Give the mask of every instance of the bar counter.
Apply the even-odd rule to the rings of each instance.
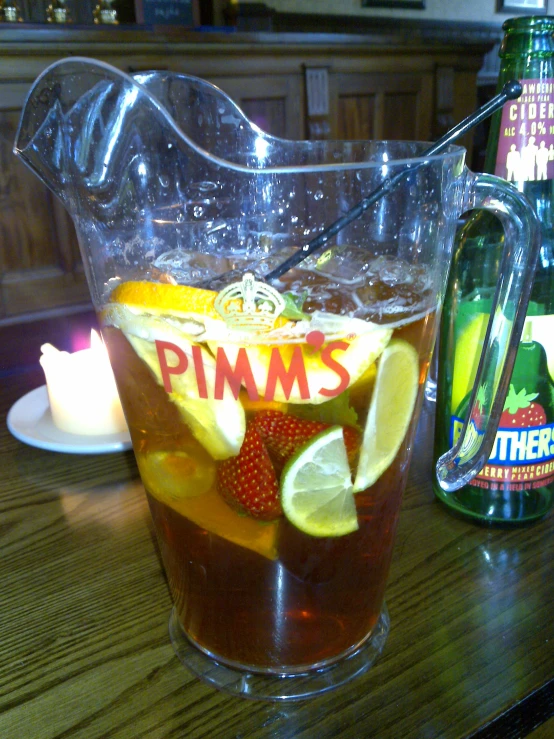
[[[506,739],[528,736],[538,739],[554,736],[554,580],[551,573],[554,550],[554,514],[529,527],[506,529],[483,528],[453,516],[435,500],[431,489],[432,405],[426,406],[419,429],[408,489],[405,495],[387,594],[392,626],[384,652],[369,673],[339,689],[306,701],[280,704],[245,700],[220,693],[199,681],[180,664],[169,642],[168,623],[171,601],[157,551],[146,501],[131,451],[100,455],[77,455],[43,451],[17,441],[6,428],[5,415],[16,400],[45,382],[39,367],[0,373],[0,738],[5,739],[111,739],[179,737],[190,739],[331,739],[422,739]]]

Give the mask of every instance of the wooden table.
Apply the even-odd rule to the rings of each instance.
[[[287,738],[426,739],[554,737],[554,672],[554,515],[530,527],[508,530],[482,528],[454,517],[435,500],[431,489],[431,412],[422,417],[410,482],[404,501],[387,598],[393,626],[384,653],[369,673],[337,691],[306,702],[282,704],[247,701],[219,693],[194,678],[175,658],[166,630],[171,601],[155,547],[146,503],[132,453],[84,456],[46,452],[21,444],[0,425],[0,735],[2,739],[136,738],[238,739]],[[39,370],[0,374],[0,411],[3,421],[10,406],[29,390],[44,383]]]

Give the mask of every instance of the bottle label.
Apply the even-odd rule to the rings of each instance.
[[[554,482],[554,315],[527,316],[524,335],[528,340],[521,343],[494,445],[488,462],[469,485],[491,490],[528,490],[546,486]],[[482,313],[475,315],[465,326],[458,343],[463,349],[463,362],[454,362],[454,376],[450,433],[451,447],[456,443],[461,433],[475,376],[475,371],[468,373],[466,369],[477,365],[488,318],[487,314]],[[470,420],[470,430],[480,435],[480,424]],[[480,410],[478,395],[477,416]]]
[[[491,455],[488,462],[470,484],[474,486],[489,489],[526,490],[545,486],[554,481],[554,423],[536,427],[516,429],[499,427]],[[452,445],[456,442],[462,430],[463,422],[462,418],[452,417],[451,438]]]
[[[502,109],[501,122],[495,170],[495,174],[510,182],[516,183],[521,187],[524,182],[554,179],[554,80],[527,79],[520,81],[523,89],[522,95],[516,100],[507,102]]]

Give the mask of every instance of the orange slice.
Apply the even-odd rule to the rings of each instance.
[[[230,508],[216,491],[212,490],[202,495],[182,499],[168,503],[172,508],[199,526],[233,543],[251,550],[271,560],[277,560],[277,549],[276,542],[279,522],[260,522],[246,516],[240,516]]]
[[[221,320],[221,317],[214,308],[214,302],[217,292],[183,285],[142,281],[128,281],[120,284],[113,291],[110,297],[110,302],[122,304],[141,311],[147,311],[160,314],[185,315],[195,314]]]
[[[143,483],[150,494],[202,528],[238,545],[252,550],[272,560],[277,558],[276,542],[278,522],[264,523],[238,514],[228,506],[215,489],[215,466],[211,459],[198,445],[191,441],[178,451],[141,453],[137,452],[136,456]]]
[[[223,317],[214,309],[214,302],[218,292],[182,285],[141,281],[129,281],[119,284],[112,293],[108,302],[126,306],[135,313],[143,313],[180,318],[185,317],[201,317],[213,319],[223,324]],[[291,322],[279,315],[275,321],[273,328],[282,328]]]

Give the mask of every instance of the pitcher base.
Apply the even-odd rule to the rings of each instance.
[[[178,618],[175,607],[172,610],[169,622],[170,637],[174,649],[181,662],[201,679],[219,690],[246,698],[276,701],[289,701],[303,699],[323,693],[338,687],[367,671],[373,664],[382,651],[387,638],[390,626],[390,619],[385,603],[376,625],[362,645],[354,652],[340,658],[327,666],[309,669],[300,673],[265,674],[245,669],[235,669],[218,662],[197,647],[187,636]]]

